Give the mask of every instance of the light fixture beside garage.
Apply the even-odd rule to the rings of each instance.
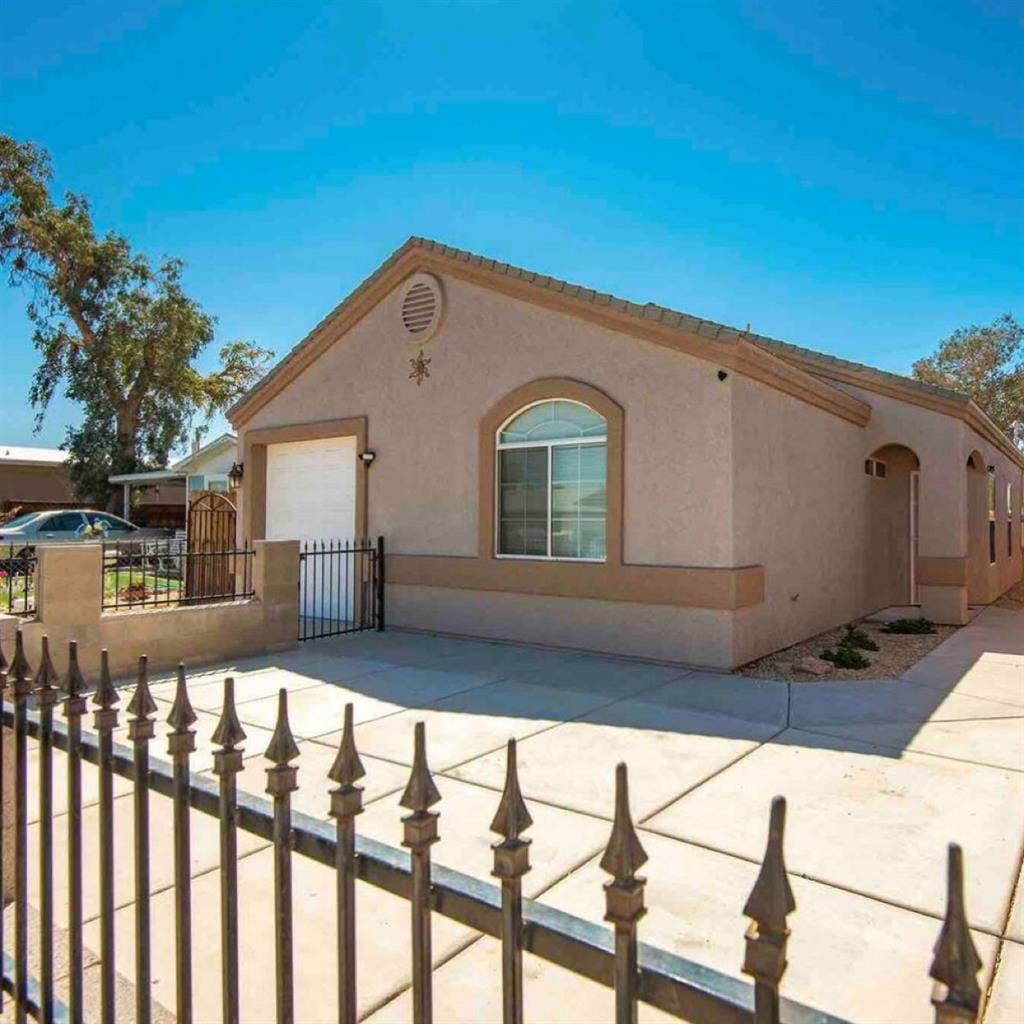
[[[414,273],[405,283],[402,292],[400,316],[401,324],[406,342],[422,346],[435,335],[440,325],[444,310],[443,291],[440,281],[432,275],[422,272]]]
[[[375,451],[371,450],[366,450],[360,453],[359,458],[367,468],[374,462],[377,456]]]

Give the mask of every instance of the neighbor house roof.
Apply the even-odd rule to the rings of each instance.
[[[262,379],[229,410],[228,416],[237,429],[406,277],[418,269],[432,269],[516,296],[652,339],[731,368],[862,425],[870,418],[870,405],[857,399],[840,385],[846,384],[885,394],[961,418],[1024,468],[1024,456],[988,416],[966,395],[708,320],[652,303],[638,303],[423,238],[411,237],[343,300]]]
[[[69,456],[69,452],[59,449],[38,447],[6,445],[0,444],[0,463],[12,465],[33,466],[58,466],[66,462]]]

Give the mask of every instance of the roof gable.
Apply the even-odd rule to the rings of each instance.
[[[411,238],[355,289],[274,367],[264,378],[229,410],[228,417],[237,430],[411,274],[423,270],[459,278],[508,296],[601,324],[626,336],[641,337],[741,373],[861,426],[870,419],[871,406],[812,374],[794,366],[754,343],[755,336],[652,304],[642,305],[419,238]]]
[[[206,459],[216,455],[229,447],[234,448],[237,443],[237,436],[232,433],[224,433],[195,451],[171,464],[170,469],[183,474]]]

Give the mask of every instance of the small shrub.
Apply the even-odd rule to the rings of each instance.
[[[130,604],[143,602],[153,596],[153,591],[148,588],[144,583],[137,582],[123,588],[120,593],[120,599],[125,602]]]
[[[821,658],[834,664],[837,668],[857,670],[869,667],[871,663],[860,651],[852,647],[840,645],[835,650],[829,649],[822,651]]]
[[[851,623],[846,626],[846,632],[839,642],[841,646],[851,648],[872,651],[878,651],[880,646],[872,639],[868,633]]]
[[[937,631],[933,622],[923,617],[917,618],[905,618],[893,620],[882,627],[882,632],[890,634],[905,634],[910,635],[933,634]]]

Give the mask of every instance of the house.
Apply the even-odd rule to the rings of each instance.
[[[67,466],[68,452],[59,449],[0,445],[0,515],[19,509],[26,512],[35,511],[74,504],[74,496]]]
[[[236,460],[236,436],[231,433],[224,433],[205,445],[195,447],[191,453],[173,463],[166,469],[115,475],[108,478],[111,484],[120,485],[123,490],[123,516],[131,521],[140,514],[137,499],[132,493],[139,488],[144,490],[143,502],[151,500],[154,490],[160,503],[169,509],[170,518],[160,522],[147,521],[148,525],[166,525],[184,528],[187,520],[187,511],[194,496],[202,492],[227,493],[230,488],[229,474]]]
[[[660,307],[635,303],[413,237],[362,283],[229,412],[244,462],[240,531],[252,538],[385,536],[388,616],[394,625],[727,667],[738,665],[883,607],[910,605],[939,623],[964,623],[970,604],[990,602],[1021,578],[1021,499],[1024,456],[972,401],[960,394]]]

